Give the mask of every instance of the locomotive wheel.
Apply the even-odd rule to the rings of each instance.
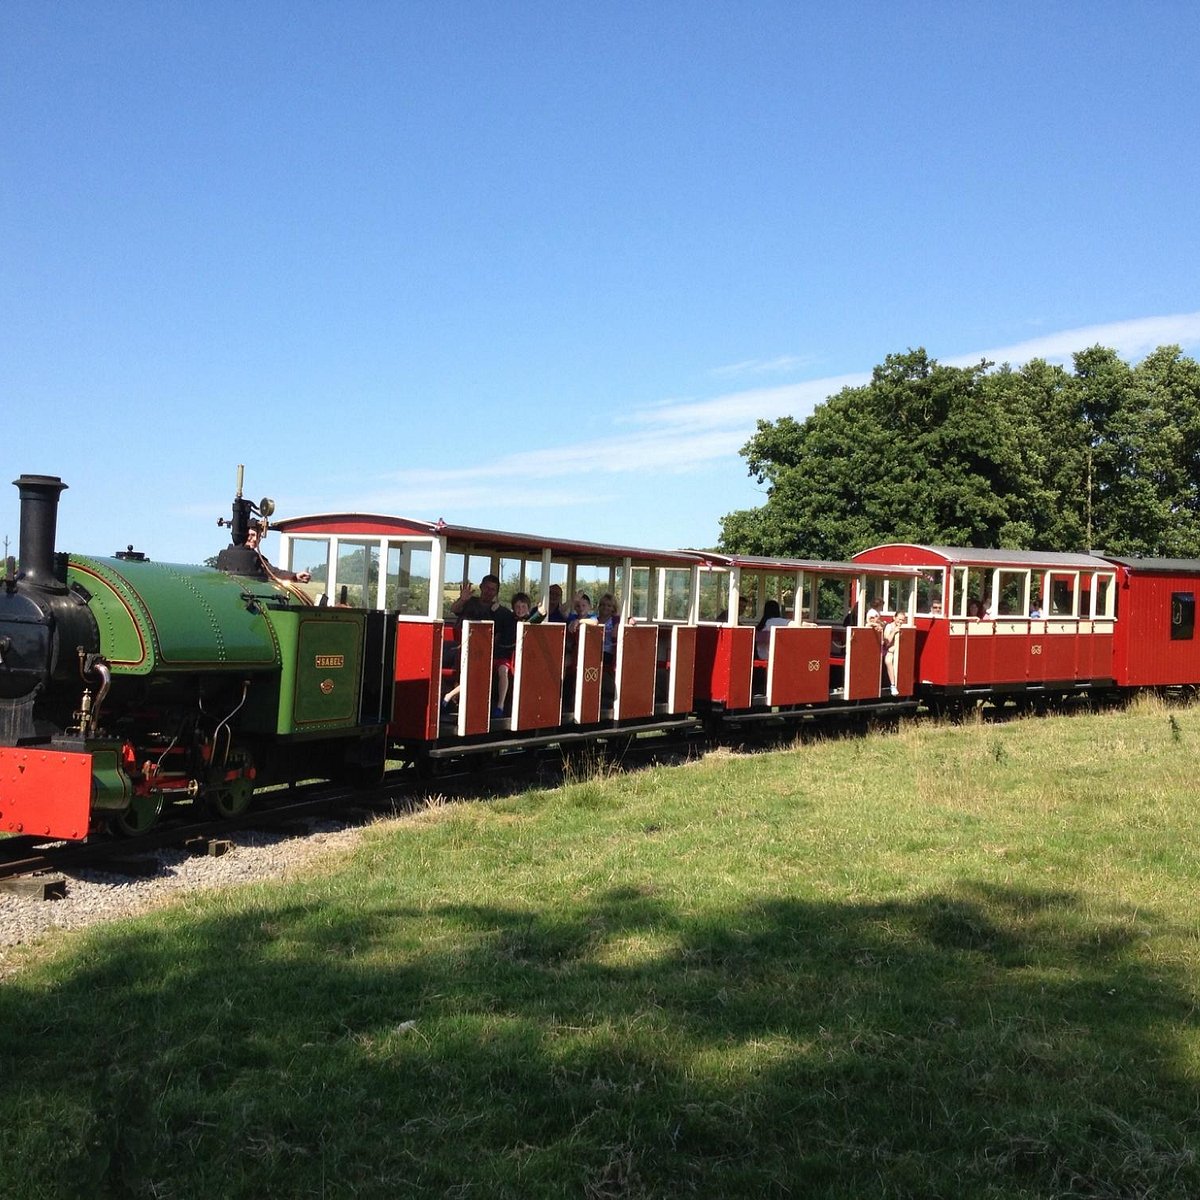
[[[246,811],[252,799],[254,790],[253,782],[246,778],[239,778],[228,782],[209,790],[206,795],[206,802],[209,809],[215,817],[226,819],[234,817]]]
[[[148,832],[156,823],[163,809],[163,798],[161,793],[143,796],[134,796],[128,808],[123,812],[111,818],[111,827],[118,833],[124,836],[136,836]]]

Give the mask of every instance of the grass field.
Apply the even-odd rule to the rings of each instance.
[[[178,907],[38,947],[0,991],[4,1091],[0,1186],[5,1196],[244,1197],[875,1197],[1180,1197],[1200,1195],[1200,983],[1196,795],[1200,711],[1143,703],[1127,712],[1005,724],[913,725],[888,734],[620,775],[597,770],[569,786],[482,803],[443,805],[371,830],[356,855],[289,883],[185,899]]]

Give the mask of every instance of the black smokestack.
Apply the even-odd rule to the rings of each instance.
[[[49,590],[62,590],[62,584],[54,575],[54,561],[58,507],[60,494],[67,487],[58,476],[23,475],[13,483],[19,488],[20,502],[20,531],[19,556],[21,575],[28,582]]]

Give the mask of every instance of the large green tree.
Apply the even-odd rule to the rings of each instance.
[[[743,451],[752,475],[767,486],[767,502],[759,508],[730,513],[722,522],[721,548],[746,553],[841,558],[875,543],[895,540],[1010,548],[1074,550],[1095,547],[1118,553],[1200,555],[1200,367],[1174,347],[1161,348],[1133,368],[1110,349],[1095,347],[1075,355],[1073,373],[1037,359],[1017,369],[983,362],[967,369],[941,365],[920,349],[888,356],[865,386],[845,389],[822,403],[807,420],[761,421]]]

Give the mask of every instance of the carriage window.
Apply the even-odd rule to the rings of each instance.
[[[1047,575],[1048,599],[1048,616],[1072,618],[1077,615],[1075,600],[1077,578],[1075,574],[1061,574],[1052,572]]]
[[[493,572],[493,560],[489,555],[475,554],[468,555],[460,552],[447,552],[445,560],[445,570],[443,590],[443,615],[450,620],[455,616],[449,607],[460,597],[464,582],[471,582],[474,586],[476,595],[484,576]]]
[[[291,543],[288,567],[296,573],[307,571],[311,577],[312,585],[316,585],[316,595],[325,591],[329,576],[329,552],[330,540],[326,538],[294,538]]]
[[[614,590],[613,573],[610,567],[600,564],[590,564],[578,563],[575,568],[575,580],[574,585],[576,593],[585,593],[589,598],[593,611],[600,597],[605,594]],[[564,602],[569,609],[573,602],[573,597],[565,597]]]
[[[885,594],[884,609],[888,612],[908,611],[910,607],[910,602],[914,589],[915,580],[911,577],[888,577],[885,583]]]
[[[966,567],[954,567],[952,573],[952,582],[953,590],[951,615],[958,618],[965,618],[969,599],[968,590],[968,572]]]
[[[764,572],[753,575],[744,570],[741,576],[742,618],[753,624],[762,616],[763,608],[767,601],[773,600],[779,604],[782,615],[790,618],[795,600],[795,589],[796,577],[793,573],[783,574]]]
[[[1114,606],[1115,598],[1114,577],[1110,574],[1096,574],[1093,593],[1094,597],[1094,605],[1093,616],[1100,619],[1112,619],[1114,615]]]
[[[522,559],[502,558],[500,565],[499,576],[501,583],[499,597],[502,604],[511,605],[512,596],[518,592],[528,590],[528,581],[526,577],[526,564]]]
[[[657,571],[644,567],[633,567],[632,572],[631,603],[630,611],[632,616],[642,619],[653,619],[656,614],[657,592]]]
[[[700,573],[700,591],[699,620],[712,622],[723,621],[728,617],[729,573],[725,571],[702,571]]]
[[[379,573],[379,547],[377,543],[357,542],[349,540],[340,540],[338,550],[336,589],[338,594],[330,599],[336,604],[346,604],[352,607],[374,607]]]
[[[691,579],[692,573],[689,568],[669,568],[663,570],[663,619],[675,621],[687,621],[690,615],[691,593]]]
[[[388,549],[386,595],[386,607],[405,615],[427,616],[429,611],[429,594],[432,551],[430,541],[390,543]]]
[[[939,570],[919,576],[916,582],[917,601],[916,608],[917,614],[940,616],[943,610],[943,598],[944,576],[942,571]]]
[[[991,607],[992,571],[981,568],[955,567],[953,571],[953,584],[954,590],[952,615],[957,618],[979,617],[981,604],[990,615]]]
[[[1029,571],[1001,570],[997,572],[997,615],[1008,617],[1024,617],[1028,615]]]
[[[1195,598],[1193,592],[1176,592],[1172,594],[1171,609],[1171,640],[1192,640],[1194,636],[1195,608]]]
[[[852,605],[852,581],[849,577],[821,575],[817,577],[816,590],[817,596],[814,619],[819,622],[842,625]]]
[[[445,557],[444,575],[441,617],[452,618],[450,606],[459,596],[466,569],[464,556],[459,553],[447,553]]]

